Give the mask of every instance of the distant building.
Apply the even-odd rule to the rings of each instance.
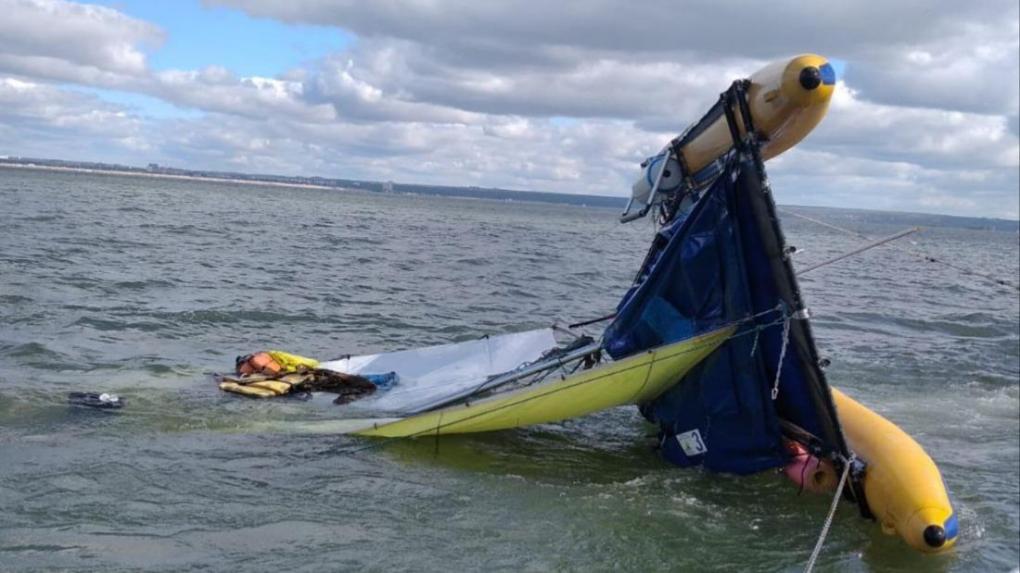
[[[393,193],[394,191],[394,183],[391,181],[387,181],[382,184],[382,192],[385,193]]]
[[[149,163],[147,167],[149,171],[158,171],[160,167],[157,163]]]

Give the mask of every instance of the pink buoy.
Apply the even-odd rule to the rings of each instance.
[[[835,470],[830,462],[821,460],[808,452],[801,444],[785,439],[784,444],[790,456],[790,461],[784,468],[784,474],[802,490],[818,493],[832,490],[836,487],[837,479]]]

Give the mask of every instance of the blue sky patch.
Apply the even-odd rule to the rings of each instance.
[[[138,19],[156,23],[166,34],[165,43],[149,53],[149,65],[157,70],[174,69],[199,69],[212,65],[222,66],[240,76],[274,76],[330,53],[339,51],[350,45],[355,36],[337,28],[284,23],[274,20],[254,18],[236,9],[203,6],[198,0],[153,1],[149,0],[102,0],[97,3],[117,10]]]

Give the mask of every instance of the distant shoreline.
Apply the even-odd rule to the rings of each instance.
[[[143,168],[111,164],[26,157],[7,157],[0,157],[0,167],[6,167],[44,171],[121,176],[135,176],[160,179],[258,185],[271,187],[370,192],[386,194],[406,194],[515,202],[523,202],[545,204],[566,204],[587,207],[623,209],[626,201],[623,197],[526,191],[465,186],[435,185],[371,181],[334,178],[291,176],[188,170],[151,164],[148,168]]]
[[[232,173],[214,172],[189,174],[161,172],[132,167],[104,164],[67,165],[65,161],[32,158],[0,157],[0,167],[30,171],[89,174],[169,180],[220,183],[269,187],[369,193],[385,195],[415,195],[489,201],[568,205],[585,208],[611,209],[622,210],[627,200],[622,197],[584,195],[457,186],[415,184],[307,177],[239,174],[231,178]],[[804,205],[779,205],[784,208],[795,208],[810,211],[822,209],[848,213],[858,212],[867,213],[879,220],[928,227],[955,227],[959,228],[1002,231],[1020,234],[1020,221],[1011,219],[852,208],[841,208]],[[323,180],[326,184],[299,179]],[[161,170],[176,170],[157,166]]]
[[[0,162],[0,168],[94,174],[161,179],[228,183],[280,187],[349,191],[357,191],[362,189],[336,186],[319,185],[304,183],[271,181],[256,179],[243,179],[190,175],[186,175],[107,169],[101,169],[33,164],[29,163],[18,163]]]

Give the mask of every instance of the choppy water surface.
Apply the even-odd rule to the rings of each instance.
[[[655,457],[635,409],[625,407],[570,422],[488,435],[399,442],[355,452],[370,442],[349,437],[281,434],[264,430],[264,423],[327,419],[337,412],[290,401],[256,401],[220,394],[207,373],[231,367],[236,353],[273,346],[320,357],[454,341],[600,315],[613,307],[639,264],[652,229],[646,224],[616,225],[612,210],[1,170],[0,175],[0,485],[0,570],[492,570],[799,570],[808,558],[830,499],[796,495],[795,489],[772,474],[738,478],[673,468]],[[820,561],[820,570],[1014,570],[1020,558],[1020,420],[1017,294],[885,248],[814,272],[802,279],[822,353],[831,358],[830,381],[900,424],[924,445],[940,465],[962,523],[961,542],[949,556],[921,557],[842,506]],[[916,241],[934,255],[1017,280],[1018,240],[1014,233],[928,228]],[[855,240],[786,216],[786,232],[803,266],[848,249]],[[113,391],[126,397],[129,408],[116,415],[68,409],[64,396],[71,390]],[[845,212],[830,212],[828,220],[877,236],[897,230]]]

